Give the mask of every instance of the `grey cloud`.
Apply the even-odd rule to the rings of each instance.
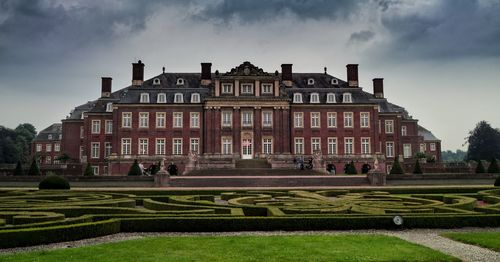
[[[369,30],[363,30],[363,31],[352,33],[350,37],[350,42],[366,42],[372,39],[375,35],[375,33]]]

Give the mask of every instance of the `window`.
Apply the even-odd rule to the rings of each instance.
[[[61,135],[60,133],[58,137],[60,141],[62,138],[62,134]]]
[[[223,83],[222,86],[222,94],[232,94],[233,92],[233,84],[229,83]]]
[[[436,151],[436,144],[434,143],[430,143],[430,151]]]
[[[386,156],[389,157],[394,157],[394,142],[386,142]]]
[[[190,141],[190,151],[194,153],[199,153],[199,138],[191,138]]]
[[[166,94],[164,93],[158,93],[157,99],[157,103],[164,103],[168,102],[166,100]]]
[[[99,158],[100,145],[101,144],[97,142],[93,142],[92,144],[91,142],[91,158],[95,158],[93,159]]]
[[[138,145],[139,143],[139,147],[138,149],[139,155],[147,155],[148,153],[148,139],[146,138],[139,138]]]
[[[92,171],[94,175],[99,175],[99,166],[92,166]]]
[[[354,154],[354,139],[351,137],[346,137],[348,138],[344,138],[344,152],[346,155],[350,155]]]
[[[327,103],[336,103],[336,98],[334,93],[328,93],[327,96]]]
[[[200,124],[199,126],[200,120],[199,113],[197,112],[191,112],[190,115],[190,127],[193,128],[199,128]]]
[[[304,139],[302,138],[295,138],[295,154],[304,154]]]
[[[410,158],[412,157],[411,144],[403,144],[403,157],[406,158]]]
[[[315,82],[313,78],[309,78],[307,81],[307,84],[310,85],[314,85]]]
[[[316,138],[314,137],[312,138],[311,139],[311,153],[319,152],[321,151],[320,138]]]
[[[105,148],[104,157],[107,157],[111,155],[112,151],[112,144],[109,142],[105,142]]]
[[[175,155],[181,155],[182,153],[182,139],[180,138],[174,138],[173,141],[173,149],[172,154]]]
[[[334,85],[338,85],[338,79],[332,78],[331,80],[331,84]]]
[[[112,112],[113,110],[113,104],[111,103],[107,103],[106,106],[106,112]]]
[[[369,137],[362,137],[361,140],[361,154],[368,155],[366,154],[371,154],[370,139]]]
[[[273,120],[272,115],[273,117],[273,112],[271,111],[263,111],[262,114],[262,125],[265,127],[271,127],[272,125]]]
[[[49,134],[48,137],[49,140],[52,140],[52,134]]]
[[[58,143],[54,144],[54,150],[55,152],[59,152],[60,150],[60,145],[61,144]]]
[[[108,134],[112,134],[113,132],[113,121],[111,120],[106,120],[105,123],[105,133]]]
[[[420,152],[424,152],[425,154],[426,148],[426,144],[425,143],[421,143],[420,146]]]
[[[173,115],[173,127],[176,128],[182,128],[183,124],[183,113],[181,112],[174,112]]]
[[[157,112],[156,115],[156,128],[165,128],[166,126],[166,113],[164,112]]]
[[[303,112],[295,112],[294,115],[294,127],[297,128],[302,128],[303,126]]]
[[[46,144],[46,152],[51,152],[52,150],[52,145],[50,144]]]
[[[42,150],[42,145],[40,144],[36,144],[36,152],[41,152]]]
[[[336,112],[329,112],[327,113],[327,117],[328,127],[331,128],[335,128],[336,126],[336,116],[337,116]]]
[[[328,140],[328,155],[336,155],[337,153],[337,138],[329,137]]]
[[[401,126],[401,135],[403,136],[407,136],[407,127],[405,126]]]
[[[121,143],[121,154],[124,155],[130,155],[131,153],[131,139],[129,138],[122,138]]]
[[[100,127],[101,121],[99,120],[92,120],[92,128],[91,133],[94,134],[99,134],[100,132]]]
[[[272,94],[272,84],[264,83],[262,85],[262,94]]]
[[[82,161],[85,154],[85,151],[83,146],[80,146],[79,155],[79,159]]]
[[[191,103],[200,103],[200,94],[198,93],[192,93],[191,96]]]
[[[302,98],[302,94],[300,93],[294,93],[293,99],[293,103],[303,103]]]
[[[310,103],[317,103],[321,102],[319,100],[319,94],[317,93],[311,93],[310,99]]]
[[[360,127],[363,128],[368,128],[370,127],[370,123],[369,119],[370,113],[368,112],[361,112],[360,115]]]
[[[128,112],[123,112],[122,115],[122,127],[126,128],[130,128],[132,125],[132,113]]]
[[[343,98],[342,102],[345,103],[352,103],[352,97],[351,93],[343,93]]]
[[[82,125],[80,128],[80,138],[84,138],[84,128]]]
[[[263,148],[262,146],[263,154],[264,154],[268,155],[273,153],[272,146],[272,138],[263,138]]]
[[[154,78],[153,81],[153,85],[159,85],[160,83],[160,79],[158,78]]]
[[[155,154],[158,155],[165,155],[165,148],[166,142],[165,138],[156,138],[156,145]]]
[[[149,94],[147,93],[141,93],[140,96],[140,103],[148,103],[150,102],[149,98]]]
[[[351,112],[344,112],[344,127],[347,128],[352,128],[353,126],[353,113]]]
[[[232,148],[232,138],[230,137],[222,137],[222,154],[226,155],[231,154],[233,153]]]
[[[253,124],[253,112],[251,111],[244,111],[240,114],[242,114],[242,126],[252,126]]]
[[[310,113],[311,119],[311,128],[320,128],[320,113],[318,112],[312,112]]]
[[[176,83],[178,85],[184,85],[185,81],[183,78],[177,78]]]
[[[174,96],[174,103],[183,103],[183,94],[181,93],[176,93]]]
[[[231,127],[232,125],[232,112],[230,111],[223,111],[221,112],[222,116],[222,126],[225,127]]]
[[[52,160],[51,156],[47,156],[46,159],[46,164],[52,164]]]
[[[245,83],[243,84],[241,84],[241,94],[253,94],[253,84]]]
[[[394,121],[392,120],[385,120],[385,133],[388,134],[392,134],[394,131]]]
[[[142,128],[147,128],[149,125],[149,113],[144,112],[140,112],[142,113],[139,113],[139,127]]]

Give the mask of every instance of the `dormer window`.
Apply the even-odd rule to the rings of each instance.
[[[191,96],[191,103],[200,103],[200,94],[198,93],[192,93]]]
[[[184,85],[185,81],[183,78],[177,78],[176,84],[179,85]]]
[[[174,103],[183,103],[183,94],[181,93],[176,93],[174,96]]]
[[[49,134],[48,137],[49,140],[53,140],[51,139],[53,138],[51,134]]]
[[[293,100],[294,103],[303,103],[302,98],[302,94],[300,93],[294,93]]]
[[[351,93],[343,93],[343,98],[342,102],[345,103],[352,103],[352,97]]]
[[[262,94],[272,94],[272,84],[265,83],[263,84],[262,85]]]
[[[158,78],[154,78],[153,81],[153,85],[160,85],[160,79]]]
[[[310,103],[317,103],[321,102],[319,100],[319,94],[317,93],[311,93],[310,99]]]
[[[157,103],[166,103],[166,94],[164,93],[159,93],[157,97]]]
[[[315,82],[313,78],[309,78],[307,81],[307,84],[310,85],[314,85]]]
[[[338,79],[332,78],[331,80],[331,84],[334,85],[338,85]]]
[[[327,103],[336,103],[336,98],[334,93],[328,93],[327,96]]]
[[[112,112],[113,111],[113,107],[111,106],[114,104],[110,103],[107,103],[106,106],[106,112]]]
[[[241,84],[241,94],[253,94],[253,84],[248,83],[245,83]]]
[[[62,134],[59,134],[59,140],[63,139],[62,138]]]
[[[149,94],[147,93],[141,93],[140,98],[140,103],[148,103],[150,102],[149,98]]]

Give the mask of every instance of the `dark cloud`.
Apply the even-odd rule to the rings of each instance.
[[[350,37],[350,42],[366,42],[372,39],[375,35],[375,33],[369,30],[363,30],[363,31],[352,33]]]

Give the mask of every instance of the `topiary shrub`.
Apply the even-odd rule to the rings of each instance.
[[[416,162],[413,172],[413,174],[422,174],[423,172],[421,168],[419,159],[417,159]]]
[[[29,170],[28,173],[29,176],[41,176],[41,174],[40,170],[38,166],[37,158],[38,157],[34,156]]]
[[[95,175],[91,165],[90,163],[87,163],[86,167],[83,174],[85,176],[93,176]]]
[[[141,168],[140,168],[137,160],[135,160],[128,173],[128,176],[140,176],[142,175],[142,171]]]
[[[39,188],[40,190],[45,189],[59,189],[68,190],[70,189],[70,185],[69,183],[64,177],[58,176],[51,172],[48,172],[48,174],[39,184]]]
[[[500,169],[498,165],[498,163],[496,159],[497,158],[492,158],[492,159],[487,171],[489,172],[487,173],[500,173]]]
[[[396,156],[392,167],[390,171],[390,174],[404,174],[404,172],[399,162],[398,156],[397,158]]]
[[[476,168],[475,173],[485,173],[485,169],[483,165],[481,160],[479,160],[477,165]]]
[[[13,175],[16,176],[23,176],[25,174],[23,168],[22,170],[22,165],[20,161],[18,161],[15,169]]]

